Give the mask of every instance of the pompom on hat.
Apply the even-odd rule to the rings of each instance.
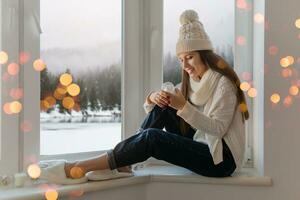
[[[176,51],[177,57],[180,53],[187,52],[201,50],[213,50],[212,42],[211,42],[209,37],[206,33],[204,29],[203,25],[199,20],[199,18],[197,12],[193,10],[187,10],[182,13],[180,17],[180,21],[181,25],[179,33],[179,38],[176,45]]]

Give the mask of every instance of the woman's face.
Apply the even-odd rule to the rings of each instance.
[[[207,67],[201,60],[199,53],[194,51],[192,52],[187,52],[179,54],[178,58],[181,63],[181,65],[182,69],[186,71],[189,75],[191,79],[192,78],[197,81],[198,80],[200,80],[203,75],[208,68]]]

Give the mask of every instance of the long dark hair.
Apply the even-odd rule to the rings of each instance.
[[[199,53],[201,61],[209,68],[212,70],[217,72],[223,75],[228,78],[237,89],[237,93],[236,93],[238,104],[239,105],[243,105],[247,108],[247,105],[245,96],[243,92],[240,88],[240,80],[235,72],[223,58],[215,53],[211,50],[202,50],[200,51],[196,51]],[[189,83],[189,75],[186,71],[182,69],[182,82],[181,89],[182,93],[186,100],[188,99]],[[180,119],[180,127],[182,134],[187,134],[190,127],[191,126],[182,119]],[[247,120],[249,119],[249,114],[248,109],[242,109],[241,110],[243,123]]]

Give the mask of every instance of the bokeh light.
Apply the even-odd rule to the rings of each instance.
[[[236,39],[237,44],[241,46],[245,45],[246,43],[246,38],[243,36],[238,36]]]
[[[2,79],[5,83],[6,82],[9,80],[10,76],[7,72],[5,72],[2,77]]]
[[[10,103],[5,103],[3,106],[3,110],[6,114],[10,115],[13,114],[13,113],[10,108]]]
[[[40,102],[40,109],[44,111],[46,111],[51,108],[51,107],[48,101],[42,100]]]
[[[20,52],[19,57],[19,63],[22,65],[28,62],[30,58],[30,57],[29,53],[24,52]]]
[[[264,15],[260,13],[256,13],[254,16],[254,20],[255,22],[260,24],[264,22]]]
[[[25,120],[20,124],[20,128],[22,132],[27,133],[31,131],[32,129],[32,123],[31,125],[30,121]]]
[[[280,60],[280,65],[283,67],[288,67],[291,63],[290,64],[290,59],[286,57],[282,58]]]
[[[16,114],[20,112],[21,112],[22,108],[22,104],[18,101],[14,101],[10,103],[10,108],[11,112]]]
[[[294,64],[294,57],[292,56],[288,56],[286,57],[289,61],[290,66],[291,65]]]
[[[287,78],[292,76],[293,74],[292,70],[289,68],[285,68],[283,69],[282,69],[281,73],[282,77]]]
[[[292,98],[291,96],[287,96],[287,98],[286,96],[283,102],[283,105],[286,107],[290,107],[292,104],[293,103]]]
[[[250,88],[248,91],[248,96],[253,98],[257,96],[257,90],[254,88]]]
[[[242,82],[240,85],[240,89],[244,91],[248,91],[250,88],[251,87],[249,83],[247,82]]]
[[[38,59],[33,62],[33,66],[36,71],[41,71],[45,69],[46,67],[46,65],[42,59]]]
[[[18,74],[19,72],[19,65],[16,63],[10,63],[7,68],[7,70],[8,74],[13,76]]]
[[[299,29],[300,29],[300,19],[297,19],[295,22],[295,26]]]
[[[61,75],[59,81],[60,79],[60,84],[64,85],[62,86],[67,86],[71,84],[72,82],[72,76],[70,74],[66,73]]]
[[[61,95],[65,95],[67,92],[67,87],[65,86],[61,86],[63,85],[59,86],[56,88],[57,93]]]
[[[70,171],[70,175],[73,179],[77,179],[81,178],[85,175],[84,170],[80,167],[72,167]]]
[[[280,95],[277,93],[273,93],[275,94],[272,94],[270,98],[271,102],[275,103],[276,105],[280,100]]]
[[[56,103],[56,99],[52,96],[48,96],[43,100],[46,101],[48,103],[49,107],[53,107]]]
[[[23,89],[19,88],[12,88],[10,91],[10,95],[14,100],[18,100],[22,98],[23,96]]]
[[[227,65],[225,61],[221,59],[219,59],[217,63],[218,68],[223,69],[227,67]]]
[[[242,74],[242,78],[246,81],[250,81],[251,79],[251,73],[249,72],[243,72]]]
[[[45,192],[45,196],[46,200],[57,200],[58,198],[58,192],[54,189],[49,189]]]
[[[246,112],[248,109],[246,104],[245,103],[241,103],[239,106],[239,107],[241,111],[242,112]]]
[[[82,189],[79,189],[75,190],[69,192],[69,197],[74,198],[76,198],[82,196],[84,194],[84,190]]]
[[[35,179],[39,178],[41,174],[41,170],[39,166],[36,164],[32,164],[28,166],[27,171],[28,175],[33,179]]]
[[[75,103],[73,99],[74,98],[68,97],[64,97],[63,99],[63,103],[62,101],[64,107],[67,109],[72,109],[74,107]]]
[[[248,5],[246,1],[247,0],[237,0],[236,3],[237,8],[244,10],[248,9],[249,6]]]
[[[0,64],[6,64],[8,60],[8,54],[6,52],[2,51],[0,51]]]
[[[294,96],[298,95],[299,91],[298,87],[296,86],[291,86],[289,89],[289,93]]]
[[[72,83],[74,84],[69,85],[67,89],[67,91],[71,96],[75,96],[79,95],[80,91],[80,87],[76,84]]]
[[[272,55],[276,55],[278,52],[278,47],[274,45],[271,45],[269,48],[269,54]]]

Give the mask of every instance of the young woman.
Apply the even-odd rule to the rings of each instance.
[[[201,23],[196,12],[192,10],[186,10],[180,17],[181,26],[176,51],[182,67],[182,82],[176,86],[175,93],[160,91],[152,92],[147,96],[144,108],[147,114],[138,132],[134,135],[116,145],[114,149],[98,157],[65,165],[65,173],[70,177],[70,171],[74,166],[79,167],[85,172],[107,169],[123,171],[130,171],[130,165],[147,160],[150,156],[188,169],[200,175],[211,177],[224,177],[231,176],[233,172],[238,171],[242,166],[244,161],[245,139],[245,122],[249,117],[244,94],[239,87],[240,81],[233,69],[219,56],[213,52],[212,44]]]

